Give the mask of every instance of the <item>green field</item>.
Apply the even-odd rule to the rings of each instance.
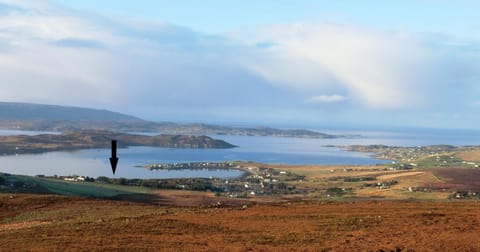
[[[148,188],[142,187],[127,186],[101,183],[97,182],[74,182],[55,179],[16,175],[0,174],[0,192],[19,193],[50,193],[64,195],[101,198],[111,198],[119,195],[130,194],[147,193],[151,191]]]

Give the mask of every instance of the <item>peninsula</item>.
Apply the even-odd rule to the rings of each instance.
[[[32,136],[23,135],[7,136],[0,136],[0,154],[7,155],[17,154],[40,153],[52,151],[56,151],[73,150],[95,148],[109,148],[111,139],[117,139],[119,147],[138,146],[145,146],[175,148],[234,148],[236,146],[221,140],[214,139],[207,136],[166,135],[166,134],[151,136],[103,131],[95,130],[97,131],[84,131],[68,132],[60,134],[44,134]]]

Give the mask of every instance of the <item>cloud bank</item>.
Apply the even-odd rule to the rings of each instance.
[[[302,111],[323,111],[329,110],[333,104],[345,110],[400,111],[439,106],[450,96],[458,97],[467,93],[473,95],[480,92],[467,83],[478,79],[478,51],[448,44],[448,38],[440,40],[404,32],[390,32],[349,24],[309,22],[261,27],[254,31],[231,33],[235,35],[207,35],[167,23],[115,19],[93,14],[68,10],[44,1],[0,1],[0,100],[60,104],[107,108],[124,111],[156,120],[197,116],[194,120],[213,119],[218,116],[228,119],[243,118],[262,118],[261,112],[267,119],[277,114],[280,121],[286,110],[300,111],[295,116],[302,115]],[[462,92],[451,92],[459,87]],[[471,98],[470,105],[478,99]]]

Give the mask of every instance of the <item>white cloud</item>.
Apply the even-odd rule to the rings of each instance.
[[[308,100],[308,102],[313,103],[335,103],[345,101],[347,98],[344,96],[336,94],[332,94],[334,95],[321,95],[310,97]]]
[[[86,19],[52,7],[41,1],[2,1],[10,6],[0,18],[0,40],[4,46],[4,50],[0,52],[0,88],[5,91],[0,93],[0,100],[13,101],[23,101],[70,104],[80,104],[87,96],[92,104],[102,105],[111,101],[118,92],[108,70],[115,57],[107,50],[90,49],[85,47],[86,43],[81,47],[71,41],[89,41],[100,43],[111,43],[114,39],[105,28]],[[63,41],[64,44],[57,44]]]
[[[198,108],[211,109],[220,107],[267,106],[275,106],[279,104],[282,91],[267,84],[263,79],[248,71],[241,65],[235,63],[233,59],[236,52],[243,50],[242,46],[223,38],[206,35],[165,23],[117,20],[79,12],[79,13],[53,6],[41,1],[33,2],[0,1],[7,4],[0,17],[0,91],[0,100],[72,105],[109,108],[136,113],[132,108],[161,115],[164,110],[173,115],[176,111],[198,111]],[[248,94],[248,100],[241,97]],[[269,94],[267,100],[265,94]]]
[[[335,89],[341,89],[349,93],[353,100],[370,108],[387,109],[403,108],[416,106],[422,103],[425,79],[429,77],[427,69],[431,63],[430,50],[412,35],[389,33],[352,25],[323,23],[299,23],[301,24],[274,26],[259,30],[256,36],[245,40],[252,44],[257,44],[263,41],[268,41],[272,46],[261,50],[265,59],[251,63],[250,68],[272,82],[277,83],[294,90],[302,90],[306,92],[331,92]]]

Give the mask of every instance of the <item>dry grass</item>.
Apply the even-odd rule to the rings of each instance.
[[[480,148],[475,148],[475,149],[467,151],[460,152],[456,153],[456,156],[461,159],[467,161],[480,161]]]
[[[398,173],[390,174],[386,175],[382,175],[377,177],[378,180],[386,180],[397,179],[401,177],[412,176],[421,175],[426,173],[424,172],[400,172]]]
[[[467,190],[480,191],[480,169],[452,168],[443,168],[439,169],[435,169],[431,171],[438,177],[442,179],[442,182],[433,184],[432,186],[443,187],[447,186],[450,187],[457,188],[461,190]]]
[[[1,229],[0,234],[0,246],[4,251],[21,250],[44,250],[48,251],[61,250],[106,251],[120,250],[179,251],[376,251],[380,250],[423,251],[480,251],[480,241],[477,236],[480,231],[480,214],[478,202],[432,202],[376,201],[339,203],[325,202],[298,202],[252,205],[245,209],[241,207],[211,208],[207,207],[171,207],[155,206],[132,203],[62,197],[20,195],[13,199],[6,197],[0,197],[1,224],[10,226],[21,225],[21,228]]]
[[[430,170],[408,170],[400,171],[384,170],[385,166],[284,166],[269,166],[279,170],[286,171],[305,176],[304,182],[291,182],[299,188],[315,188],[320,192],[330,187],[351,188],[354,190],[348,194],[349,197],[364,198],[407,199],[430,199],[434,200],[443,199],[447,199],[452,192],[432,191],[419,193],[409,192],[408,187],[421,187],[428,185],[442,183],[446,182],[446,177],[438,177]],[[398,183],[386,189],[380,189],[376,187],[364,187],[364,183],[374,183],[387,181],[396,180]],[[376,180],[353,182],[344,182],[345,177],[353,178],[372,177]],[[322,192],[318,195],[322,196]],[[344,170],[349,168],[349,171]],[[315,197],[315,194],[310,195]],[[336,177],[341,179],[334,179]]]

